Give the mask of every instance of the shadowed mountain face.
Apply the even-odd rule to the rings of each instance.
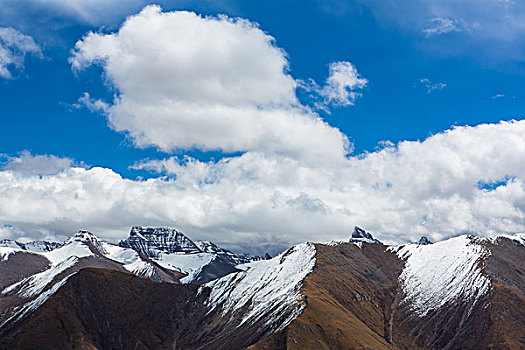
[[[428,245],[413,244],[395,247],[362,242],[356,243],[305,244],[297,246],[270,260],[253,262],[244,267],[245,271],[234,273],[205,284],[183,284],[158,283],[126,273],[101,269],[84,269],[73,275],[39,307],[21,319],[0,329],[0,348],[99,349],[408,349],[523,349],[525,345],[525,249],[523,242],[506,238],[486,239],[463,236]]]

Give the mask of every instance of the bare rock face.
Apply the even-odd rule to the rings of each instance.
[[[428,245],[433,243],[425,236],[422,236],[419,240],[417,244],[420,245]]]
[[[372,234],[357,226],[356,225],[349,241],[351,243],[361,243],[359,242],[374,243],[381,244],[383,243],[373,237]]]
[[[192,253],[201,252],[200,248],[196,246],[194,242],[177,230],[168,228],[145,228],[137,226],[131,229],[130,235],[127,239],[120,242],[119,246],[133,249],[136,251],[141,253],[150,258],[158,258],[161,253],[175,253],[179,252]]]

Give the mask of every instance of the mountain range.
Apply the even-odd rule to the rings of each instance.
[[[385,245],[357,226],[347,242],[301,243],[272,258],[266,259],[240,256],[206,241],[193,241],[175,229],[133,227],[128,238],[116,245],[107,242],[86,231],[78,232],[63,243],[22,244],[12,241],[0,241],[0,348],[5,349],[524,349],[525,342],[525,234],[505,235],[489,238],[465,235],[434,243],[424,237],[416,243],[392,246]]]

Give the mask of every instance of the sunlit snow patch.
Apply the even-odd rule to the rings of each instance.
[[[436,309],[456,300],[466,300],[475,302],[490,289],[490,280],[482,274],[480,262],[487,252],[484,246],[474,241],[471,236],[461,236],[428,245],[409,244],[388,249],[396,252],[400,258],[406,260],[405,268],[400,276],[400,283],[406,296],[401,303],[406,305],[420,316],[424,316],[431,310]]]
[[[9,258],[9,256],[18,252],[25,252],[24,250],[20,248],[8,247],[4,247],[0,246],[0,261],[7,261]]]
[[[206,305],[212,310],[221,307],[223,314],[233,313],[246,307],[246,311],[242,316],[241,324],[254,322],[270,312],[273,320],[278,320],[288,314],[287,318],[281,324],[277,325],[277,330],[283,329],[294,319],[300,315],[305,305],[300,302],[301,297],[300,292],[301,283],[314,267],[316,249],[312,243],[302,243],[269,260],[263,260],[245,264],[246,270],[228,275],[208,283],[204,285],[212,290]]]

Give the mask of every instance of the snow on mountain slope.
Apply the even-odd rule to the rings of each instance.
[[[30,298],[35,296],[42,292],[48,284],[52,282],[55,277],[74,265],[80,258],[95,255],[83,241],[84,232],[76,234],[70,238],[59,248],[41,253],[33,253],[43,256],[51,262],[51,266],[47,270],[28,277],[5,288],[0,294],[5,295],[17,290],[17,295],[23,298]]]
[[[316,250],[312,243],[303,243],[293,247],[272,259],[253,262],[245,265],[246,270],[228,275],[203,285],[212,289],[206,305],[212,310],[220,307],[224,315],[231,313],[233,317],[237,311],[244,312],[240,325],[249,322],[255,322],[267,313],[271,313],[271,318],[269,322],[274,322],[290,312],[285,321],[280,324],[276,324],[277,329],[283,329],[302,312],[305,304],[300,302],[301,298],[300,291],[301,283],[314,267]]]
[[[7,318],[0,324],[0,328],[11,321],[17,321],[21,319],[25,315],[31,311],[35,310],[43,304],[47,299],[58,291],[66,282],[73,274],[67,276],[58,282],[54,284],[51,288],[43,292],[34,299],[18,308],[17,311]]]
[[[211,253],[196,253],[192,254],[180,253],[174,253],[170,254],[161,254],[156,258],[151,259],[160,265],[165,268],[177,270],[189,275],[180,280],[185,283],[191,283],[202,269],[205,266],[212,262],[216,255]]]
[[[75,257],[80,258],[90,256],[94,256],[93,252],[89,248],[89,247],[80,240],[74,240],[70,239],[61,247],[53,250],[49,252],[41,253],[44,257],[46,257],[53,265],[57,265],[71,257]]]
[[[124,264],[124,268],[130,272],[138,276],[153,279],[156,274],[156,271],[153,265],[145,261],[141,260],[137,260],[133,262],[128,264]]]
[[[218,246],[212,242],[203,240],[193,242],[198,246],[201,251],[207,253],[213,253],[218,255],[222,255],[225,258],[230,261],[235,265],[242,264],[257,260],[262,260],[262,258],[253,258],[253,256],[251,260],[248,256],[240,256],[228,250],[222,248]]]
[[[55,277],[67,269],[71,267],[78,261],[78,257],[74,256],[70,256],[65,260],[52,265],[49,269],[26,278],[5,288],[1,293],[2,295],[6,295],[18,289],[17,295],[23,298],[31,298],[41,293],[49,283],[51,283]]]
[[[406,296],[401,303],[406,305],[421,317],[426,315],[430,310],[439,308],[450,302],[462,299],[475,302],[490,289],[490,280],[481,273],[481,262],[487,252],[481,242],[473,237],[464,235],[428,245],[409,244],[395,247],[389,247],[388,249],[397,253],[398,257],[406,261],[404,269],[399,279]]]
[[[18,252],[23,252],[24,250],[20,248],[17,248],[9,246],[0,246],[0,261],[2,260],[6,261],[8,260],[10,255],[15,253]]]
[[[495,237],[485,238],[486,239],[490,241],[491,243],[496,244],[499,238],[506,238],[517,242],[521,244],[521,245],[525,245],[525,233],[519,233],[512,235],[506,234],[502,234]]]
[[[0,240],[0,247],[14,248],[19,249],[23,249],[23,245],[13,240],[7,239],[2,239],[4,240]]]
[[[24,249],[31,252],[46,252],[51,251],[60,247],[62,244],[56,242],[42,241],[31,241],[33,242],[24,243]]]

